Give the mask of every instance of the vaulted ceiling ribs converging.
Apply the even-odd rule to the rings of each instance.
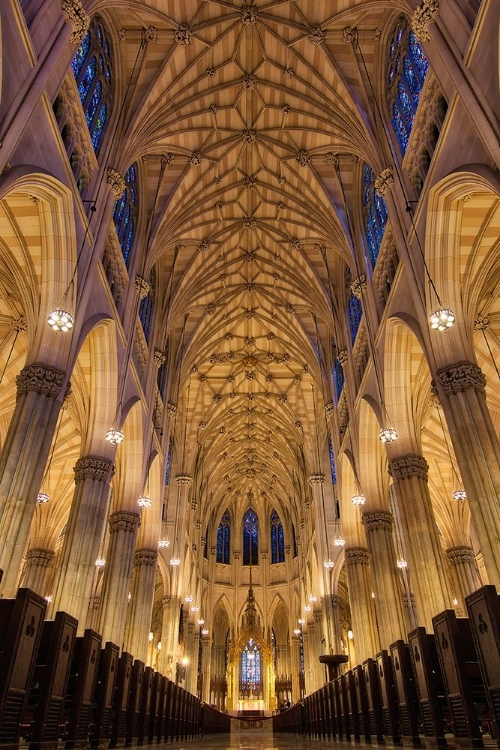
[[[334,10],[332,2],[263,2],[256,4],[192,1],[171,5],[177,10],[167,22],[163,15],[141,10],[142,22],[158,29],[157,41],[146,46],[136,88],[143,99],[133,102],[129,162],[144,154],[152,202],[159,183],[148,259],[160,279],[172,278],[162,289],[169,350],[183,359],[178,400],[187,419],[182,431],[182,470],[197,473],[198,494],[211,497],[216,507],[230,496],[247,505],[249,499],[276,494],[276,505],[300,494],[301,462],[319,470],[318,444],[324,444],[323,402],[329,399],[320,339],[327,342],[335,329],[336,305],[344,282],[345,263],[352,266],[351,241],[345,230],[344,198],[351,203],[363,160],[374,161],[370,152],[371,135],[363,114],[364,85],[352,45],[345,43],[344,28],[359,21],[359,12]],[[381,24],[381,10],[365,15],[362,29],[367,65],[372,66],[377,28]],[[123,15],[125,38],[129,37],[130,16]],[[336,156],[342,169],[342,187],[335,173]],[[135,52],[129,49],[131,76]]]

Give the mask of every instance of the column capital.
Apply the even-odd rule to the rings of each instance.
[[[393,525],[393,517],[390,512],[382,510],[377,510],[373,511],[364,511],[362,518],[367,532],[371,532],[380,529],[384,529],[391,530]]]
[[[178,474],[175,478],[176,484],[180,486],[186,486],[190,487],[192,485],[193,481],[192,477],[188,474]]]
[[[124,531],[134,533],[139,525],[140,517],[138,513],[130,511],[121,510],[113,513],[109,516],[109,524],[110,534],[112,534],[120,531]]]
[[[338,351],[337,356],[337,357],[339,361],[342,366],[347,363],[348,359],[348,352],[346,347],[344,347]]]
[[[125,180],[121,174],[117,170],[112,167],[108,167],[106,174],[106,183],[110,189],[114,196],[117,201],[120,197],[121,198],[126,186]]]
[[[138,549],[134,555],[133,566],[155,566],[157,562],[158,554],[156,550],[146,549]]]
[[[84,456],[79,459],[73,468],[75,475],[75,483],[83,482],[88,479],[95,481],[104,482],[109,481],[112,465],[112,461],[103,457],[95,456]]]
[[[447,396],[471,389],[484,393],[486,383],[486,379],[480,367],[475,364],[468,362],[463,362],[440,369],[437,373],[437,379],[443,388]]]
[[[46,568],[50,566],[55,556],[55,552],[51,550],[42,548],[33,548],[28,551],[26,557],[26,562],[29,564]]]
[[[414,12],[411,23],[413,31],[419,42],[426,42],[430,41],[430,35],[428,29],[429,25],[434,22],[435,18],[439,11],[439,0],[423,0],[422,4]]]
[[[65,372],[41,363],[34,363],[23,368],[20,373],[16,378],[17,392],[17,397],[25,394],[29,392],[34,392],[41,395],[45,395],[54,399],[58,396],[63,384],[65,376]]]
[[[90,23],[90,17],[83,8],[82,3],[78,0],[61,0],[61,9],[65,16],[67,21],[70,23],[73,29],[70,39],[71,43],[76,44],[80,44],[87,33]]]
[[[345,549],[345,555],[346,565],[369,565],[369,553],[367,549],[363,547],[351,547]]]
[[[340,608],[341,604],[341,599],[340,597],[336,595],[332,595],[331,598],[332,607],[335,609],[338,608]]]
[[[156,348],[154,351],[154,361],[157,367],[161,367],[165,362],[166,360],[166,356],[164,352],[159,349]]]
[[[377,194],[385,199],[389,191],[392,187],[394,183],[393,171],[391,167],[388,167],[381,171],[381,172],[375,180],[374,186]]]
[[[309,476],[308,480],[311,485],[313,485],[324,484],[325,480],[325,475],[320,472],[316,472],[318,473],[313,473]]]
[[[177,411],[177,407],[174,403],[170,402],[167,402],[167,406],[166,408],[168,416],[170,416],[172,420],[176,417]]]
[[[365,274],[361,274],[355,278],[351,284],[350,289],[352,293],[357,299],[361,299],[362,293],[366,290],[367,282]]]
[[[325,414],[327,418],[331,417],[334,412],[335,407],[333,402],[331,401],[324,405],[324,408]]]
[[[143,300],[149,293],[151,289],[149,282],[144,278],[136,274],[135,281],[135,290],[138,295],[140,300]]]
[[[446,552],[447,557],[453,565],[458,565],[468,563],[468,564],[475,563],[475,557],[473,549],[471,547],[463,545],[447,549]]]
[[[403,480],[415,477],[428,481],[428,474],[429,466],[424,457],[416,454],[408,454],[391,460],[389,464],[389,472],[396,480]]]

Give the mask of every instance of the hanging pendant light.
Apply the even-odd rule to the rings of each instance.
[[[47,493],[39,492],[37,496],[37,503],[42,504],[44,504],[48,502],[50,498],[48,494]]]
[[[366,499],[364,495],[360,493],[353,495],[351,499],[352,504],[357,507],[360,507],[366,503]]]
[[[47,320],[48,325],[56,332],[67,332],[73,328],[74,324],[74,318],[70,313],[61,309],[56,309],[49,313]]]
[[[344,539],[340,536],[337,536],[333,541],[333,545],[339,548],[340,548],[344,547],[346,543]]]
[[[105,565],[105,559],[101,558],[97,558],[95,562],[95,566],[100,569],[102,569]]]
[[[169,538],[162,538],[158,541],[158,545],[159,549],[166,549],[169,547],[170,543],[171,542],[167,539]]]
[[[379,438],[382,443],[390,444],[395,441],[398,437],[397,431],[392,427],[387,427],[380,430],[379,434]]]
[[[147,508],[151,507],[152,503],[152,501],[151,497],[147,495],[144,495],[138,498],[138,505],[142,508]]]
[[[330,570],[333,569],[334,565],[334,562],[330,560],[332,559],[328,559],[323,562],[324,569]]]
[[[458,501],[462,501],[466,500],[467,496],[465,489],[461,488],[459,488],[454,491],[453,490],[452,496],[454,500]]]
[[[408,564],[406,560],[402,558],[397,560],[397,567],[401,570],[403,570],[407,568],[408,566]]]
[[[170,560],[170,565],[173,567],[178,567],[180,564],[180,558],[176,557],[172,557]]]
[[[430,328],[442,332],[447,330],[453,326],[455,322],[455,315],[451,309],[445,308],[440,308],[433,313],[429,318]]]
[[[112,428],[106,433],[105,440],[115,446],[123,442],[124,438],[124,433],[120,430]]]

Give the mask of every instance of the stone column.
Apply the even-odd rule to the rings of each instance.
[[[110,459],[93,455],[79,458],[74,467],[75,481],[75,490],[61,552],[58,560],[55,584],[52,597],[51,616],[59,610],[69,613],[78,620],[78,635],[83,635],[93,586],[96,560],[99,555],[99,549],[103,534],[107,510],[112,464]]]
[[[336,595],[332,595],[331,599],[332,605],[333,633],[333,654],[341,654],[341,636],[340,613],[340,609],[341,601],[340,597]]]
[[[97,629],[101,633],[103,645],[109,640],[121,647],[123,642],[131,575],[134,557],[136,539],[140,518],[138,513],[122,510],[110,514],[109,521],[110,536],[100,604]]]
[[[482,586],[473,549],[465,545],[447,549],[446,554],[451,564],[453,577],[458,587],[456,594],[459,606],[463,613],[467,612],[465,601],[465,597]]]
[[[469,362],[463,362],[438,370],[436,381],[446,398],[441,398],[454,448],[483,558],[489,582],[500,588],[500,446],[494,425],[486,403],[485,390],[485,377],[478,366]]]
[[[428,464],[421,455],[409,454],[390,460],[390,472],[394,481],[394,496],[397,505],[405,554],[407,559],[408,566],[406,574],[409,588],[408,595],[414,594],[419,627],[424,626],[428,632],[432,632],[432,618],[439,613],[451,606],[451,597],[448,590],[446,568],[428,488]]]
[[[128,607],[124,645],[124,650],[134,655],[136,659],[146,662],[148,651],[148,639],[151,623],[156,576],[158,554],[157,550],[141,549],[136,551],[134,555],[131,586],[130,590],[131,596]]]
[[[363,512],[363,521],[365,526],[373,576],[373,585],[375,596],[375,608],[379,631],[380,645],[382,649],[387,649],[393,641],[407,638],[402,602],[402,592],[396,562],[396,556],[393,537],[393,518],[390,512],[383,510],[375,510]]]
[[[300,648],[299,637],[294,635],[290,638],[291,646],[291,665],[292,687],[292,699],[294,703],[297,703],[300,699],[299,673],[300,669]]]
[[[55,554],[52,550],[39,548],[31,548],[26,555],[26,562],[22,577],[21,586],[30,589],[43,596],[47,595],[48,572],[54,560]]]
[[[345,549],[345,560],[349,591],[349,596],[353,631],[356,642],[356,653],[359,664],[368,658],[372,658],[380,650],[372,591],[372,584],[369,563],[369,554],[367,549],[363,547],[351,547]],[[339,648],[335,653],[340,653],[340,643]]]
[[[159,670],[161,674],[167,677],[171,680],[175,678],[174,664],[172,654],[169,650],[169,625],[171,613],[171,609],[170,606],[171,600],[170,596],[164,596],[162,599],[162,622],[161,639],[162,647],[159,658]]]
[[[52,438],[62,404],[58,399],[66,373],[42,363],[34,363],[23,368],[17,379],[17,397],[16,404],[3,447],[0,459],[0,567],[4,572],[0,587],[3,597],[15,597],[18,581],[38,494],[49,454]]]
[[[202,634],[202,669],[203,679],[201,700],[205,703],[210,704],[211,665],[211,636],[208,634]]]
[[[480,86],[462,61],[462,57],[458,49],[454,48],[452,31],[448,29],[439,14],[439,0],[423,0],[422,4],[415,11],[412,18],[412,28],[417,38],[424,48],[432,67],[439,72],[443,67],[449,77],[453,82],[455,91],[469,114],[470,120],[494,162],[500,166],[500,158],[499,135],[496,117]]]
[[[195,632],[195,624],[191,619],[186,624],[185,649],[185,654],[189,659],[189,665],[187,666],[186,673],[185,689],[189,692],[196,694],[198,659],[198,639]]]

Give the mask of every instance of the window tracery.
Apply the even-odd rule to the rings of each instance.
[[[366,242],[368,247],[369,258],[373,268],[375,266],[382,243],[388,218],[388,214],[385,199],[376,192],[375,187],[375,177],[374,170],[366,163],[363,170],[363,188],[362,209],[364,222]]]
[[[230,536],[231,518],[228,510],[226,509],[220,521],[217,533],[217,544],[216,563],[229,564],[230,556]]]
[[[399,18],[392,33],[389,46],[387,80],[391,117],[392,122],[402,153],[406,152],[420,96],[429,65],[422,48],[405,18]]]
[[[151,328],[151,324],[153,312],[154,294],[155,282],[156,278],[155,269],[152,269],[149,282],[150,290],[146,296],[141,300],[139,308],[139,316],[146,341],[149,343]]]
[[[361,301],[351,292],[348,302],[348,317],[352,343],[354,342],[358,331],[363,313]]]
[[[243,565],[258,565],[258,518],[254,510],[250,508],[246,513],[243,520]]]
[[[98,151],[109,115],[112,102],[113,88],[112,59],[112,52],[108,34],[101,18],[96,15],[92,20],[88,31],[78,48],[71,63],[71,67],[76,81],[80,98],[84,112],[94,151]]]
[[[283,527],[279,516],[276,510],[273,510],[270,518],[271,528],[270,532],[271,534],[271,562],[272,564],[285,562],[285,551]]]
[[[135,163],[130,166],[125,175],[125,188],[121,197],[115,203],[113,215],[113,220],[125,263],[128,269],[130,263],[132,246],[134,242],[137,223],[138,209],[138,173],[137,166]]]

